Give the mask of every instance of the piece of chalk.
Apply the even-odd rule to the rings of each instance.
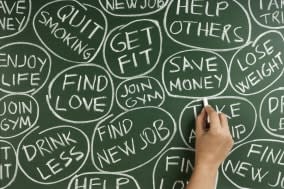
[[[208,100],[208,98],[204,97],[203,99],[203,103],[204,107],[208,106],[209,105]],[[206,123],[206,127],[207,129],[211,126],[209,126],[210,122],[209,116],[207,116]]]
[[[208,100],[205,96],[203,99],[203,103],[204,107],[208,106],[209,104],[208,105]]]

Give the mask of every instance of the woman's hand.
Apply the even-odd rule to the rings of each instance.
[[[233,141],[232,137],[230,133],[227,119],[226,115],[222,113],[218,114],[211,106],[206,106],[198,116],[196,120],[196,127],[195,162],[195,166],[191,177],[188,186],[187,184],[187,189],[215,189],[216,183],[217,172],[219,167],[228,155],[230,151],[233,146]],[[210,125],[207,129],[206,122],[207,116],[210,121]]]
[[[226,115],[222,113],[218,114],[211,106],[206,106],[198,116],[196,120],[196,143],[195,148],[196,152],[195,161],[195,167],[206,167],[212,169],[217,170],[218,168],[225,159],[229,153],[233,145],[233,141],[232,137],[230,133],[227,119]],[[205,128],[207,116],[210,121],[210,128]]]

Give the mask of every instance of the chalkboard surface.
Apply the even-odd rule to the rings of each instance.
[[[218,112],[223,112],[228,116],[230,127],[235,143],[234,148],[219,170],[217,184],[217,189],[257,188],[255,189],[284,188],[284,81],[283,77],[284,63],[284,5],[282,0],[114,0],[57,0],[53,1],[39,0],[0,0],[0,189],[18,189],[22,188],[45,189],[184,189],[194,167],[194,144],[195,140],[194,121],[196,116],[202,109],[202,97],[209,97],[209,102]]]

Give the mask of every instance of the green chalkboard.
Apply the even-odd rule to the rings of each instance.
[[[254,189],[284,188],[284,95],[283,69],[284,65],[284,6],[282,0],[97,0],[0,0],[0,189],[18,189],[22,188],[45,189],[184,189],[194,168],[195,118],[202,108],[202,97],[208,97],[210,104],[219,112],[223,112],[228,116],[231,133],[235,142],[233,149],[219,170],[216,188],[225,189],[256,188]]]

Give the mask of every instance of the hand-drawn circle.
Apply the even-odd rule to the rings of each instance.
[[[170,56],[164,61],[162,69],[162,79],[163,85],[167,94],[172,97],[177,98],[185,98],[192,99],[210,96],[217,96],[221,94],[225,91],[228,86],[229,80],[228,71],[228,67],[225,60],[222,56],[217,53],[210,51],[199,49],[193,50],[187,50],[178,52]],[[214,73],[223,73],[221,80],[219,89],[215,90],[215,86],[218,86],[217,79],[214,85],[213,89],[207,89],[202,83],[198,83],[203,86],[194,91],[193,83],[200,81],[197,79],[194,81],[188,79],[194,79],[197,77],[199,78],[204,75],[204,84],[205,82],[205,77],[210,77],[212,72],[207,70],[207,73],[203,70],[209,63],[204,60],[205,57],[210,59],[210,56],[215,56],[217,64],[216,63],[218,71],[214,71]],[[183,63],[179,62],[178,63],[171,61],[176,57],[182,57],[187,59],[187,61],[183,60]],[[195,58],[199,58],[202,60],[200,64],[195,62],[193,63],[188,60],[191,57]],[[173,72],[168,70],[169,64],[174,65],[175,69],[177,70],[175,74],[170,72]],[[169,89],[171,85],[177,86],[177,93],[173,92]],[[191,84],[191,87],[183,86],[184,81],[190,81],[192,82],[185,82]],[[171,78],[177,82],[165,82]],[[192,88],[187,91],[186,88]],[[186,71],[186,69],[190,69],[190,71]],[[203,69],[201,71],[197,69]],[[196,68],[193,67],[196,66]]]
[[[105,172],[116,172],[122,173],[131,171],[139,168],[149,163],[162,153],[173,139],[176,132],[176,124],[174,119],[171,114],[162,108],[154,107],[146,107],[142,108],[136,108],[120,114],[116,116],[111,115],[100,121],[96,126],[93,133],[91,145],[91,152],[93,165],[100,171]],[[107,156],[106,149],[120,145],[122,146],[127,145],[126,150],[129,156],[127,156],[121,152],[121,161],[105,163],[101,161],[102,154]],[[117,132],[123,131],[122,134],[113,135],[113,128],[113,127],[118,126],[118,128],[114,128]],[[103,135],[108,132],[112,135]],[[105,129],[102,133],[101,129]],[[143,115],[142,117],[136,115]],[[122,161],[123,157],[125,161]],[[109,129],[105,128],[109,127]]]
[[[146,1],[137,0],[130,3],[130,7],[135,10],[131,11],[129,7],[127,12],[123,8],[121,9],[118,5],[117,11],[122,11],[119,13],[114,12],[117,10],[112,11],[108,10],[104,4],[101,2],[104,1],[109,5],[106,6],[111,6],[111,4],[108,4],[107,1],[103,0],[99,0],[99,2],[100,4],[107,13],[113,16],[126,17],[132,17],[145,16],[157,13],[158,12],[159,12],[166,7],[169,1],[170,0],[163,0],[158,2],[158,0],[154,2],[158,5],[155,6],[159,6],[158,3],[162,2],[163,5],[162,6],[157,8],[157,10],[144,11],[143,9],[148,8],[147,6],[146,8]],[[114,9],[115,5],[116,7],[115,3],[113,3],[111,9]],[[142,5],[138,3],[143,2],[143,5]],[[150,3],[150,1],[147,2]],[[154,7],[154,5],[151,6]],[[127,6],[129,6],[128,4]],[[134,7],[136,8],[133,8]]]
[[[20,1],[22,4],[23,2],[29,5],[26,6],[28,12],[22,19],[19,24],[20,30],[19,30],[16,32],[14,32],[10,34],[3,35],[2,30],[1,32],[0,39],[4,39],[10,37],[12,37],[22,32],[26,27],[30,19],[32,6],[31,0],[27,0],[23,1]],[[10,11],[13,11],[14,7],[19,5],[15,4],[13,4],[13,5]],[[19,2],[19,0],[14,0],[14,2]],[[3,5],[1,6],[5,7],[5,5]],[[22,10],[23,10],[23,8],[19,8]],[[6,6],[8,6],[7,3]],[[14,20],[16,18],[15,16]],[[3,3],[4,4],[4,0]],[[10,0],[9,2],[11,2]],[[4,9],[6,8],[2,8]],[[6,21],[2,21],[4,22]],[[4,24],[6,23],[2,23]],[[8,23],[7,24],[8,26]]]
[[[4,189],[11,185],[14,181],[16,177],[18,171],[17,158],[16,151],[12,144],[9,142],[4,140],[0,140],[0,146],[3,151],[4,149],[4,154],[2,151],[0,154],[1,155],[7,156],[9,159],[11,154],[14,157],[12,157],[14,165],[14,166],[13,170],[11,168],[11,163],[8,164],[9,168],[9,172],[11,169],[12,171],[10,172],[9,173],[9,176],[12,175],[6,183],[2,183],[4,179],[1,179],[0,182],[0,188],[3,189]],[[3,165],[6,160],[7,162],[7,160],[4,156],[3,160],[1,156],[1,165],[3,162]],[[1,177],[3,177],[4,173],[3,169],[2,171],[1,169]],[[12,154],[8,152],[8,149],[11,149],[12,150]],[[9,155],[7,154],[5,153],[9,153]],[[5,148],[2,147],[5,146]],[[8,148],[7,147],[8,145]],[[13,164],[12,165],[13,167]]]
[[[176,188],[175,186],[176,182],[172,185],[173,180],[178,180],[178,183],[181,188],[185,188],[188,180],[189,175],[193,169],[193,164],[195,152],[193,149],[189,148],[175,147],[171,147],[161,154],[159,158],[157,160],[154,166],[152,175],[153,183],[153,189],[158,189],[167,187],[172,188]],[[173,156],[173,160],[174,159],[171,165],[176,166],[176,170],[174,171],[170,170],[169,169],[167,163],[168,159],[170,161]],[[162,177],[162,182],[161,180],[160,185],[158,184],[156,176],[159,180],[159,176]],[[169,170],[165,171],[163,169],[162,171],[158,171],[157,169],[162,167]],[[181,172],[187,172],[186,171],[190,172],[185,175],[183,174],[186,174]],[[167,164],[164,166],[160,166],[161,163],[162,165]],[[175,154],[171,156],[170,155],[170,154]],[[185,159],[187,159],[188,160],[186,162]],[[190,161],[188,161],[189,158]],[[191,168],[191,170],[188,169]],[[170,162],[169,165],[170,167]]]
[[[163,37],[161,31],[160,25],[156,20],[144,19],[139,19],[141,20],[136,20],[124,25],[119,26],[110,31],[107,37],[103,46],[103,56],[106,66],[112,75],[120,79],[127,79],[135,77],[143,76],[153,71],[157,65],[160,59],[162,51]],[[126,45],[126,42],[118,42],[117,44],[123,48],[119,49],[110,49],[110,42],[113,43],[113,39],[118,37],[123,38],[127,38],[124,40],[131,40],[129,36],[137,34],[138,28],[140,28],[139,32],[143,31],[145,40],[144,38],[141,42],[140,36],[131,41],[135,41],[139,44]],[[135,66],[128,68],[126,72],[122,66],[125,63],[131,63]],[[125,34],[130,28],[136,31],[129,32],[128,37]],[[129,58],[127,55],[130,55],[130,59],[126,61],[124,60],[120,60],[120,58]],[[124,32],[125,36],[122,37],[118,35],[120,32]],[[142,60],[143,66],[138,66],[142,63],[138,64],[137,62]],[[137,58],[135,55],[139,55],[146,56],[142,58],[140,57]],[[150,56],[149,50],[154,53]],[[137,48],[140,50],[142,46],[142,51],[138,51],[137,52]],[[153,28],[155,32],[150,32]],[[145,51],[145,46],[147,48]],[[154,37],[151,35],[155,35]],[[127,52],[125,55],[125,51]],[[135,58],[132,57],[135,56]]]
[[[248,5],[249,11],[253,19],[259,26],[269,29],[282,29],[284,28],[283,23],[283,18],[277,16],[280,16],[282,11],[283,11],[282,6],[283,5],[278,4],[277,1],[265,1],[261,0],[262,4],[264,2],[270,2],[268,3],[272,6],[273,5],[276,7],[281,7],[282,10],[275,10],[273,13],[272,10],[270,10],[268,11],[271,11],[269,15],[273,18],[271,19],[274,20],[279,23],[274,25],[270,24],[267,24],[257,19],[257,16],[261,17],[262,16],[266,21],[268,15],[269,14],[265,13],[262,15],[261,15],[259,14],[263,11],[264,13],[264,10],[260,10],[263,9],[263,5],[259,5],[260,9],[256,9],[258,8],[257,7],[253,5],[255,5],[261,1],[259,0],[249,0]],[[282,20],[281,22],[279,19],[279,18]]]
[[[165,98],[165,94],[164,90],[162,86],[158,80],[152,77],[144,76],[126,80],[122,82],[117,86],[116,93],[116,100],[118,104],[123,110],[127,111],[131,109],[139,107],[152,106],[161,106],[164,102]],[[122,88],[123,85],[127,85],[128,84],[129,85],[125,91],[130,91],[123,95],[119,95],[123,89]],[[131,105],[126,102],[130,101]],[[142,96],[138,96],[141,94],[142,92]],[[142,97],[142,100],[138,100],[141,99]],[[159,99],[156,101],[154,100]]]
[[[163,24],[167,35],[170,39],[176,43],[186,47],[195,48],[199,48],[216,51],[226,51],[235,50],[243,46],[250,41],[251,37],[251,22],[250,17],[244,6],[236,0],[233,0],[229,2],[225,1],[214,1],[210,0],[202,1],[199,5],[195,0],[177,1],[172,0],[167,7],[164,18]],[[169,31],[168,23],[170,19],[176,19],[181,16],[181,19],[177,21],[178,29],[171,35]],[[220,12],[220,6],[218,9],[217,6],[222,3],[226,3],[228,7],[222,11],[226,11],[224,16]],[[203,31],[196,32],[196,35],[188,36],[192,33],[192,29],[194,24],[196,24],[196,31],[199,27]],[[180,16],[180,10],[176,7],[174,7],[174,3],[180,3],[175,6],[179,6],[184,9],[185,14]],[[204,27],[208,27],[207,34],[203,37],[197,36],[204,31]],[[235,38],[233,40],[228,37],[228,31],[230,31]],[[234,20],[233,24],[236,24],[237,21],[239,23],[232,30],[232,19]],[[214,30],[222,31],[223,32],[220,36],[220,33],[216,34]],[[169,17],[169,12],[175,12],[177,15],[170,15]],[[186,33],[185,35],[181,35],[177,38],[181,31]],[[215,7],[210,7],[212,3],[216,3]],[[198,26],[198,22],[202,23],[204,20],[205,25],[199,24]],[[221,26],[224,28],[213,28],[216,26]],[[221,22],[226,21],[226,23],[222,26]],[[217,11],[212,13],[209,9]],[[244,31],[239,32],[238,29],[242,29]],[[217,18],[221,15],[223,17]],[[237,16],[233,18],[233,15]],[[228,8],[229,7],[229,10],[225,10]],[[231,14],[233,11],[234,15]],[[196,4],[192,3],[195,2]]]
[[[284,38],[281,32],[273,30],[262,33],[256,38],[254,42],[250,42],[245,46],[236,51],[231,60],[229,68],[230,84],[234,91],[241,95],[245,95],[245,96],[258,94],[258,93],[262,92],[273,85],[283,75],[284,69],[284,55],[283,50]],[[270,62],[274,63],[276,65],[270,66]],[[236,58],[243,58],[240,60]],[[264,47],[260,47],[261,44]],[[267,58],[264,60],[262,59]]]
[[[84,172],[86,173],[82,173],[75,176],[70,180],[68,185],[68,189],[73,189],[72,185],[74,181],[74,180],[85,176],[85,178],[87,177],[96,178],[100,178],[101,180],[105,180],[107,181],[108,178],[104,179],[101,179],[101,178],[109,176],[109,178],[113,179],[116,177],[120,179],[124,178],[125,179],[127,179],[127,181],[125,180],[124,185],[127,184],[132,185],[127,187],[134,189],[140,189],[140,187],[138,183],[135,179],[135,178],[129,175],[124,174],[120,173],[113,173],[95,172]],[[116,181],[117,182],[112,182],[117,184],[116,187],[120,188],[120,183]],[[105,184],[104,186],[108,186],[110,186]],[[76,185],[74,189],[77,189]],[[85,185],[88,186],[88,184]],[[106,183],[108,182],[104,182]],[[91,184],[90,186],[92,186]],[[105,187],[107,188],[109,187]]]
[[[38,120],[39,116],[39,106],[37,101],[33,96],[22,94],[11,94],[5,96],[0,99],[0,105],[1,109],[0,118],[1,121],[0,126],[0,138],[5,139],[12,138],[16,137],[25,133],[35,126]],[[14,124],[12,129],[11,129],[9,124],[4,122],[3,120],[10,120],[9,117],[11,117],[11,120],[17,120],[16,122],[20,124],[27,124],[31,123],[32,124],[27,126],[29,127],[19,132],[15,132],[17,131],[15,126]],[[22,117],[15,119],[13,119],[13,116],[19,116],[19,114],[27,114],[27,115],[26,119],[22,118]],[[13,103],[6,104],[2,106],[2,102],[9,99],[10,98]],[[29,105],[28,105],[23,102],[27,99],[31,100]],[[18,101],[18,103],[16,103],[12,101],[13,99]],[[34,115],[34,119],[30,118]],[[9,130],[12,130],[11,133],[9,133]],[[7,133],[5,130],[6,128],[8,131]],[[5,113],[1,112],[5,110]],[[19,126],[20,129],[23,126]],[[9,111],[8,109],[13,109]],[[18,110],[17,112],[16,114],[16,110]],[[11,108],[8,107],[11,106]],[[25,112],[27,111],[28,113]],[[1,118],[4,117],[3,119]]]
[[[219,97],[212,97],[208,98],[210,101],[210,105],[214,107],[218,112],[223,110],[223,113],[227,114],[231,133],[235,141],[235,145],[242,142],[252,135],[254,131],[256,126],[257,116],[257,112],[255,107],[250,101],[245,98],[236,96],[221,96]],[[202,109],[203,105],[202,100],[194,100],[186,105],[183,109],[180,115],[179,120],[179,129],[180,135],[185,145],[191,148],[194,148],[195,142],[195,129],[194,127],[195,123],[195,119],[194,114],[198,115],[198,114]],[[234,102],[236,105],[240,104],[240,107],[231,106],[230,103]],[[228,106],[221,107],[213,106],[216,104],[218,105],[219,103],[223,105],[227,105]],[[252,114],[246,114],[245,111],[254,112],[253,117],[251,120]],[[236,110],[240,111],[238,116]],[[230,121],[230,116],[232,117],[232,121]],[[238,118],[242,115],[242,119]],[[188,115],[192,113],[192,116]],[[244,115],[247,118],[243,118]],[[246,121],[244,123],[241,121]],[[229,107],[227,103],[230,105]]]
[[[222,170],[223,174],[228,181],[238,188],[279,188],[270,186],[275,184],[276,177],[278,180],[279,174],[283,172],[283,166],[279,166],[277,163],[281,164],[283,156],[283,146],[284,142],[280,140],[270,139],[255,139],[242,143],[233,149],[230,153],[226,159],[222,164]],[[274,148],[277,149],[277,153],[276,150],[273,153]],[[240,169],[244,170],[246,171],[237,171]],[[283,177],[280,178],[283,179]]]
[[[96,121],[106,116],[110,111],[112,107],[114,99],[114,90],[113,81],[111,77],[107,71],[101,66],[93,64],[84,64],[82,65],[76,65],[68,68],[62,71],[56,75],[50,83],[49,86],[48,94],[46,98],[49,108],[56,117],[67,122],[74,123],[88,123]],[[73,82],[73,84],[79,83],[78,85],[79,89],[76,87],[70,90],[65,90],[64,82],[68,80],[66,74],[71,77],[77,77],[80,73],[84,73],[84,77],[80,75],[78,80]],[[105,105],[103,109],[98,110],[97,105],[97,99],[101,100]],[[70,104],[71,100],[78,103],[78,108],[74,108]],[[97,85],[101,81],[105,81],[105,86],[100,89]],[[88,80],[91,74],[93,77],[93,83],[90,83]],[[60,107],[60,101],[63,102],[64,108]],[[83,90],[82,88],[82,79],[84,83]],[[65,82],[72,85],[72,81],[70,82]],[[101,77],[105,80],[100,80]],[[55,90],[60,90],[60,93]],[[83,96],[82,99],[79,97]],[[56,99],[53,97],[56,96]],[[57,87],[54,86],[61,86]]]
[[[259,115],[261,124],[265,131],[269,134],[275,137],[282,138],[284,138],[284,134],[280,132],[283,130],[282,125],[284,120],[283,119],[283,111],[281,106],[283,105],[284,101],[284,94],[283,96],[284,88],[280,87],[269,92],[265,95],[260,104]]]
[[[19,144],[17,151],[18,163],[19,167],[25,175],[31,180],[36,183],[46,185],[51,184],[55,184],[63,181],[71,177],[79,171],[83,167],[87,160],[90,152],[89,141],[88,136],[82,131],[75,127],[62,125],[60,126],[51,127],[45,130],[37,132],[38,127],[35,128],[23,137]],[[39,166],[55,166],[51,172],[55,175],[50,175],[43,171],[43,167]],[[32,147],[33,151],[35,154],[27,156],[28,152],[27,147]],[[75,158],[72,156],[77,156],[79,163],[74,163],[69,159]],[[73,143],[80,146],[79,150],[78,152],[78,147],[75,152],[75,147],[70,147]],[[58,154],[58,159],[54,159],[54,154]],[[68,160],[67,164],[64,164],[63,160]],[[52,135],[53,131],[57,131],[57,134]],[[69,136],[72,135],[76,137],[75,139]],[[25,141],[29,145],[25,146]],[[55,163],[52,162],[57,160],[59,161]],[[65,169],[62,174],[63,167]],[[69,154],[66,154],[67,149]],[[67,175],[66,172],[70,172]],[[68,131],[68,133],[63,133]],[[61,170],[59,173],[59,168]],[[60,135],[60,131],[62,132]],[[31,143],[35,142],[35,144]],[[53,163],[52,165],[50,161]]]
[[[103,12],[99,9],[91,5],[87,4],[83,4],[76,0],[71,1],[67,0],[58,0],[49,2],[40,8],[35,14],[33,21],[33,27],[37,37],[41,42],[52,54],[61,59],[68,62],[75,63],[87,63],[92,62],[97,55],[102,46],[107,33],[107,28],[108,26],[107,19]],[[58,7],[60,11],[60,9],[65,6],[71,8],[71,12],[60,17],[63,18],[58,18],[58,12],[54,13]],[[39,20],[39,23],[49,27],[52,36],[49,36],[45,39],[48,33],[46,28],[40,29],[44,30],[40,33],[39,26],[37,22],[39,15],[43,17],[43,20]],[[80,11],[85,11],[85,14],[79,24],[78,23],[74,24],[74,20]],[[94,24],[93,30],[87,35],[82,35],[85,31],[89,30],[90,23]],[[98,18],[97,22],[103,22],[101,23],[96,23],[92,22],[91,18],[87,19],[86,14],[90,17]],[[46,16],[53,16],[57,15],[58,22],[52,23],[54,17],[46,18]],[[71,31],[67,31],[66,27],[71,25],[76,28],[69,29]],[[64,22],[68,19],[71,19],[68,21],[69,25],[65,23],[61,23],[60,19]],[[100,32],[99,36],[97,36],[93,39],[97,32]],[[53,13],[52,15],[47,11],[43,9],[47,9]],[[59,33],[57,37],[52,35],[56,35],[56,30]],[[80,26],[82,28],[78,30],[75,29]],[[58,39],[63,40],[58,42]],[[78,34],[81,36],[74,36]],[[61,37],[60,35],[62,31]]]
[[[0,91],[7,93],[25,93],[34,94],[38,92],[46,83],[49,77],[51,70],[51,58],[47,51],[43,48],[35,44],[26,42],[13,42],[15,43],[6,44],[0,48],[0,52],[6,50],[9,54],[6,59],[6,65],[1,66],[0,73],[2,73],[0,88]],[[18,80],[20,76],[24,76],[30,71],[31,73],[30,78],[26,78],[30,83],[31,87],[26,84],[19,84],[13,80],[14,79],[10,77],[12,84],[7,83],[7,80],[5,80],[4,74],[15,77],[17,76]],[[15,57],[12,58],[10,54],[14,54]],[[40,55],[45,58],[38,57],[35,55]],[[24,56],[19,58],[18,54]],[[31,69],[38,69],[32,72]],[[41,81],[38,83],[32,83],[37,81]],[[33,79],[38,79],[34,82]],[[18,63],[22,60],[23,62]],[[37,66],[41,63],[42,65]],[[1,53],[4,55],[6,53]]]

